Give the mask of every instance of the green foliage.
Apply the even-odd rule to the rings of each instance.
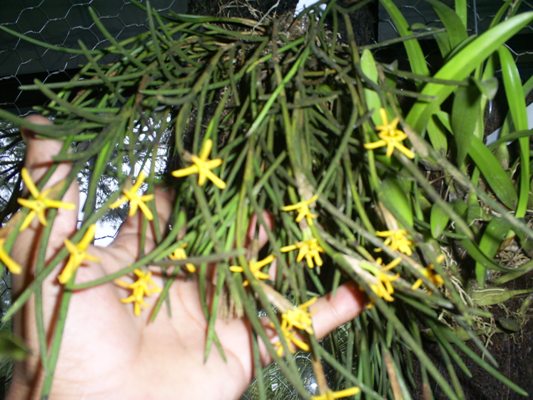
[[[434,382],[451,400],[464,397],[456,371],[469,374],[462,357],[469,357],[519,394],[525,392],[499,373],[490,357],[481,358],[456,336],[461,331],[477,345],[475,319],[484,312],[480,308],[530,291],[507,292],[476,290],[466,302],[463,289],[474,274],[479,284],[486,284],[487,271],[507,271],[500,281],[521,276],[493,259],[501,245],[511,236],[527,241],[533,234],[519,218],[524,217],[529,196],[529,134],[524,119],[524,88],[505,42],[533,20],[533,12],[504,18],[476,38],[466,36],[466,2],[457,0],[455,11],[435,0],[430,1],[446,29],[436,35],[443,62],[437,72],[431,76],[421,45],[392,0],[381,0],[403,40],[411,70],[398,71],[380,63],[369,49],[360,49],[353,38],[348,9],[330,1],[324,14],[312,8],[301,32],[286,30],[280,20],[262,25],[250,20],[173,15],[162,17],[148,7],[149,32],[120,43],[113,39],[92,11],[91,16],[112,44],[104,50],[69,49],[87,56],[87,63],[70,82],[27,85],[26,90],[41,90],[51,101],[37,111],[54,119],[54,127],[31,126],[43,136],[62,140],[67,145],[57,161],[72,161],[71,181],[82,171],[89,171],[83,228],[105,217],[120,191],[99,200],[100,182],[112,179],[122,187],[143,168],[148,174],[148,190],[165,181],[177,190],[170,231],[158,239],[158,246],[133,264],[99,280],[71,286],[61,305],[66,310],[74,291],[107,283],[149,263],[170,274],[152,318],[156,317],[173,280],[184,277],[179,267],[189,261],[199,266],[198,281],[203,294],[212,282],[206,273],[208,262],[218,262],[213,304],[207,293],[201,301],[209,326],[206,356],[218,342],[214,322],[221,312],[244,315],[298,395],[309,398],[308,388],[301,376],[298,356],[279,357],[257,315],[266,315],[280,335],[279,305],[272,301],[270,289],[296,305],[336,289],[340,282],[353,281],[365,292],[373,306],[321,344],[307,335],[313,357],[331,368],[330,387],[360,386],[363,398],[416,397],[416,371],[420,371],[424,389],[431,392]],[[505,93],[510,112],[507,139],[518,141],[519,156],[509,160],[513,168],[501,162],[484,140],[484,118],[487,99],[495,94],[490,63],[497,54],[503,71]],[[168,177],[168,170],[187,166],[191,154],[197,154],[209,138],[215,143],[210,157],[225,160],[216,172],[228,185],[223,191],[210,184],[200,186],[195,176],[179,180]],[[416,155],[413,161],[397,149],[388,158],[382,148],[368,150],[365,145],[381,140],[374,131],[383,121],[381,107],[390,121],[397,117]],[[277,258],[277,276],[266,285],[244,267],[244,277],[226,267],[260,259],[265,251]],[[324,250],[324,266],[311,268],[296,260],[295,252],[283,253],[281,247],[314,238]],[[41,283],[68,254],[65,249],[50,260],[12,306],[4,319],[10,319],[39,288]],[[254,215],[268,235],[268,246],[262,251],[245,249],[248,228]],[[376,288],[382,264],[389,265],[399,259],[390,302]],[[405,230],[412,243],[412,255],[389,246],[377,232]],[[284,206],[316,197],[311,207],[317,218],[313,225],[282,210]],[[405,72],[417,89],[413,106],[401,106],[395,79]],[[62,313],[52,342],[45,379],[50,385],[65,317]],[[176,247],[177,234],[187,229],[182,239],[191,258],[177,262],[167,258]],[[451,258],[443,262],[439,255],[458,245],[467,255],[459,269]],[[260,377],[251,393],[271,399],[268,379]],[[427,353],[436,344],[447,371],[443,372]],[[326,17],[344,21],[347,34],[341,39]],[[0,110],[0,117],[18,126],[30,126],[27,121]],[[277,222],[272,227],[267,223],[264,210]],[[103,62],[110,54],[117,62]]]

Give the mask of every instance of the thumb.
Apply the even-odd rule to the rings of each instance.
[[[25,213],[22,219],[21,231],[18,236],[13,249],[14,255],[22,265],[30,265],[36,249],[29,248],[29,246],[38,247],[38,236],[42,230],[42,225],[50,223],[46,220],[49,209],[55,208],[58,210],[49,239],[46,257],[48,258],[64,245],[64,239],[68,238],[76,228],[79,193],[77,182],[71,183],[63,198],[59,198],[59,193],[64,190],[60,183],[66,179],[71,170],[71,163],[56,163],[52,159],[59,154],[63,146],[63,142],[47,139],[39,139],[33,131],[24,128],[20,130],[26,142],[25,166],[23,172],[23,177],[25,185],[24,194],[18,201]],[[29,122],[39,125],[51,125],[51,121],[41,116],[33,115],[27,118]],[[58,166],[40,190],[39,183],[54,164]]]

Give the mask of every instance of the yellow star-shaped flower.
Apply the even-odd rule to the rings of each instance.
[[[138,191],[145,179],[145,175],[143,171],[141,171],[136,180],[135,184],[131,188],[127,189],[123,189],[123,195],[113,203],[109,206],[112,210],[127,202],[131,203],[130,204],[129,216],[133,216],[137,211],[138,207],[142,211],[145,216],[149,221],[153,221],[153,215],[151,211],[145,203],[154,199],[154,195],[152,194],[145,195],[139,196]]]
[[[314,268],[315,264],[319,267],[323,265],[323,261],[319,255],[325,251],[318,243],[318,240],[314,238],[299,242],[292,245],[285,246],[281,248],[281,252],[287,252],[292,251],[298,249],[297,262],[301,261],[305,258],[309,268]]]
[[[313,219],[317,218],[317,215],[312,213],[309,207],[314,202],[318,199],[318,195],[315,195],[308,200],[304,200],[294,204],[281,207],[281,211],[297,211],[298,213],[295,219],[296,222],[300,222],[305,218],[309,226],[313,226]]]
[[[288,324],[286,320],[283,320],[281,324],[281,333],[283,336],[291,353],[294,353],[298,348],[304,351],[308,352],[310,349],[309,345],[295,332],[293,327]],[[280,357],[284,355],[284,350],[283,346],[281,342],[278,337],[278,340],[273,342],[274,347],[277,353]]]
[[[224,189],[226,187],[226,183],[212,172],[211,170],[219,166],[223,163],[223,160],[219,158],[211,160],[207,159],[211,151],[213,144],[212,139],[206,139],[202,147],[199,156],[191,155],[192,166],[176,170],[172,172],[172,176],[179,178],[194,174],[198,174],[198,185],[203,186],[208,178],[216,186],[220,189]]]
[[[75,272],[84,261],[91,261],[96,262],[100,259],[89,254],[88,254],[86,250],[93,241],[97,225],[93,224],[87,230],[78,244],[74,244],[66,238],[64,243],[70,253],[68,261],[58,279],[61,284],[67,283],[72,277]]]
[[[168,256],[172,260],[183,260],[188,258],[187,254],[185,250],[185,246],[182,245],[182,247],[179,247],[174,250],[175,251]],[[185,266],[187,270],[191,273],[193,273],[196,271],[196,267],[191,263],[186,263]]]
[[[9,255],[4,248],[5,239],[1,238],[0,241],[0,262],[3,263],[12,274],[20,274],[22,269],[20,265],[14,260]]]
[[[333,400],[341,398],[343,398],[356,395],[360,393],[360,389],[357,387],[352,387],[343,390],[334,392],[329,390],[325,393],[317,396],[313,396],[312,395],[311,400]]]
[[[306,332],[309,334],[313,334],[312,317],[308,309],[312,304],[316,302],[317,298],[315,297],[297,307],[288,310],[282,313],[281,318],[283,325],[283,323],[292,328],[296,328]]]
[[[395,301],[392,295],[394,292],[394,287],[391,283],[399,278],[399,274],[393,275],[386,273],[401,263],[401,258],[397,258],[383,267],[381,258],[377,258],[377,263],[379,267],[367,264],[361,264],[361,266],[373,274],[375,278],[375,281],[369,285],[372,291],[378,296],[389,302]]]
[[[135,316],[140,316],[142,310],[146,306],[144,298],[161,292],[161,290],[152,279],[152,275],[150,271],[145,272],[140,269],[135,269],[134,272],[137,278],[134,283],[128,283],[120,280],[116,280],[115,283],[119,286],[126,289],[132,290],[131,296],[121,299],[121,303],[133,303]]]
[[[444,279],[434,270],[433,264],[429,264],[428,266],[420,271],[422,275],[426,278],[437,287],[441,287],[444,283]],[[414,290],[418,289],[424,282],[421,277],[410,287]],[[443,254],[436,258],[438,262],[441,263],[443,262],[445,258]]]
[[[255,278],[259,280],[265,280],[269,279],[269,275],[267,273],[260,271],[263,267],[274,261],[275,258],[274,255],[270,255],[259,261],[252,260],[248,262],[248,267],[250,271]],[[233,272],[240,273],[244,273],[244,268],[240,266],[230,266],[230,270]],[[249,281],[244,279],[243,286],[249,286]]]
[[[412,255],[412,250],[413,242],[409,238],[406,230],[402,229],[398,229],[396,230],[380,231],[376,232],[376,236],[386,238],[384,244],[394,251],[398,251],[409,256]],[[374,250],[378,252],[383,249],[378,248]]]
[[[375,142],[364,144],[365,149],[370,150],[386,146],[387,147],[386,156],[390,158],[395,149],[399,151],[407,157],[412,159],[414,157],[414,153],[403,145],[402,141],[406,139],[407,135],[402,131],[396,128],[400,119],[398,117],[394,119],[389,123],[385,109],[381,108],[380,111],[381,118],[383,123],[377,126],[379,140]]]
[[[31,178],[30,174],[26,168],[22,168],[21,175],[24,182],[33,198],[34,199],[17,199],[18,203],[24,207],[28,208],[30,211],[20,227],[20,231],[25,230],[31,223],[36,215],[43,226],[47,225],[45,213],[46,209],[51,208],[61,208],[69,210],[74,210],[76,206],[72,203],[49,199],[48,196],[52,189],[50,188],[46,189],[41,192],[40,193]]]

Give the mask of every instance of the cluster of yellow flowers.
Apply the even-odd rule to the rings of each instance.
[[[38,190],[27,169],[23,168],[21,174],[24,182],[31,196],[31,199],[18,199],[19,204],[29,211],[20,226],[19,231],[25,231],[36,217],[42,226],[47,226],[46,213],[47,209],[53,208],[58,209],[73,210],[77,207],[72,203],[51,199],[50,196],[52,189]],[[94,238],[97,226],[93,224],[88,227],[80,241],[76,244],[67,239],[63,242],[70,255],[58,278],[59,283],[65,284],[71,280],[79,267],[88,261],[99,262],[98,258],[88,253],[88,249]],[[213,145],[211,140],[207,139],[202,146],[199,156],[190,156],[192,165],[172,172],[174,177],[182,177],[194,174],[199,174],[198,184],[202,186],[208,179],[221,189],[225,188],[226,184],[211,171],[222,164],[222,159],[208,160]],[[116,209],[123,204],[130,203],[129,216],[134,216],[139,208],[147,220],[152,221],[154,217],[147,203],[154,199],[154,194],[139,195],[139,190],[147,177],[142,170],[132,186],[123,189],[121,197],[109,206]],[[121,300],[125,303],[133,303],[135,315],[140,315],[141,311],[144,306],[144,298],[160,291],[151,278],[151,273],[137,269],[133,272],[137,279],[134,283],[129,284],[119,280],[115,281],[117,285],[132,290],[131,296]],[[22,268],[9,254],[5,248],[5,238],[0,238],[0,260],[13,275],[22,273]],[[186,259],[187,255],[183,247],[175,250],[168,258],[175,260]],[[186,267],[189,272],[195,272],[195,266],[187,262]]]
[[[195,174],[198,174],[198,185],[203,186],[208,179],[218,188],[223,189],[227,186],[224,181],[214,174],[211,170],[219,166],[224,162],[220,158],[212,160],[208,159],[212,149],[213,143],[211,139],[206,139],[203,144],[198,156],[190,155],[191,166],[176,170],[171,173],[174,177],[180,178]],[[142,310],[145,306],[144,298],[161,292],[161,290],[152,279],[151,272],[146,272],[140,269],[135,269],[134,273],[137,279],[132,283],[127,283],[118,279],[114,282],[119,286],[132,291],[131,295],[121,300],[124,303],[133,303],[135,316],[140,316]],[[115,208],[126,202],[130,202],[130,207],[129,216],[133,216],[139,207],[148,221],[153,220],[153,214],[145,203],[154,199],[154,195],[150,194],[141,196],[137,193],[145,178],[142,171],[138,177],[135,184],[129,189],[123,191],[124,195],[111,205],[111,208]],[[183,244],[174,250],[168,257],[172,260],[183,260],[187,259],[186,244]],[[193,273],[197,270],[191,262],[184,265],[188,272]]]
[[[399,274],[392,275],[388,272],[401,263],[401,258],[399,257],[394,259],[385,266],[381,258],[376,259],[376,265],[364,264],[363,268],[372,274],[375,278],[375,282],[370,284],[370,287],[374,293],[385,300],[390,302],[394,301],[393,295],[394,291],[393,281],[399,279]],[[393,251],[396,251],[409,256],[413,254],[413,243],[405,229],[395,229],[397,230],[380,231],[376,232],[376,236],[385,238],[383,244]],[[443,278],[435,272],[433,265],[430,264],[419,272],[437,287],[443,286],[444,282]],[[418,289],[423,283],[423,279],[420,278],[410,287],[414,290]],[[444,256],[440,255],[436,260],[440,263],[444,261]],[[383,250],[380,248],[375,248],[376,253]]]
[[[316,296],[301,305],[285,311],[281,314],[281,332],[286,342],[291,353],[295,351],[298,348],[304,351],[309,351],[309,346],[301,337],[297,331],[305,332],[310,335],[314,333],[312,325],[312,317],[308,309],[317,300]],[[284,352],[280,339],[274,343],[278,355],[282,356]]]
[[[304,259],[310,269],[324,265],[321,255],[324,251],[310,230],[318,216],[310,209],[319,197],[315,195],[308,199],[282,207],[282,211],[296,213],[295,221],[300,224],[305,220],[302,232],[303,240],[280,248],[282,253],[297,251],[296,261],[301,263]],[[297,350],[309,351],[309,345],[304,335],[313,335],[312,316],[308,308],[316,301],[316,297],[300,305],[280,312],[281,334],[291,353]],[[48,198],[52,189],[39,191],[27,170],[22,168],[22,177],[31,195],[32,199],[18,199],[19,204],[29,211],[20,226],[20,231],[27,229],[36,217],[43,226],[47,225],[45,211],[50,208],[72,210],[76,209],[74,204]],[[222,165],[223,159],[209,159],[213,144],[212,139],[205,139],[198,155],[188,155],[190,165],[172,172],[173,177],[180,178],[198,174],[198,185],[203,186],[209,179],[218,189],[224,189],[227,185],[212,170]],[[386,156],[390,158],[396,149],[408,158],[414,158],[414,153],[401,143],[408,137],[405,133],[397,128],[400,118],[395,118],[389,123],[386,111],[382,108],[380,112],[382,124],[377,126],[379,140],[363,145],[368,151],[386,146]],[[376,295],[388,302],[394,301],[394,282],[400,277],[399,273],[394,274],[389,272],[401,263],[399,256],[386,264],[378,257],[375,263],[365,263],[362,267],[374,277],[369,287]],[[132,292],[128,297],[121,299],[123,303],[133,304],[134,314],[139,317],[145,305],[145,298],[162,291],[153,280],[151,272],[136,268],[133,272],[136,279],[130,283],[120,280],[114,281],[117,285]],[[63,242],[70,255],[58,279],[61,284],[65,284],[71,280],[79,267],[87,261],[98,262],[98,258],[86,252],[94,238],[96,226],[90,225],[79,242],[75,244],[67,239]],[[148,221],[153,221],[154,215],[147,203],[154,200],[154,194],[146,194],[142,195],[138,193],[146,178],[142,170],[132,186],[122,189],[122,196],[109,206],[115,208],[129,202],[129,216],[134,216],[139,209]],[[384,239],[383,244],[392,250],[410,256],[413,252],[413,243],[405,229],[375,232],[377,236]],[[275,261],[274,255],[270,255],[260,260],[250,259],[246,266],[233,265],[228,268],[235,273],[244,273],[246,269],[256,280],[269,280],[269,274],[262,269]],[[12,274],[19,274],[23,270],[9,255],[4,247],[5,239],[0,237],[0,260]],[[311,398],[314,400],[330,400],[354,395],[360,392],[359,388],[354,387],[337,392],[328,392]],[[435,272],[433,266],[429,265],[420,272],[423,276],[438,287],[444,284],[442,277]],[[172,260],[187,260],[185,245],[181,245],[168,256]],[[280,339],[274,343],[278,356],[283,356],[284,350]],[[196,266],[186,262],[185,267],[190,274],[196,272]],[[412,286],[413,291],[417,289],[424,283],[420,277]],[[242,282],[245,287],[250,285],[249,277]],[[376,252],[383,250],[378,248]]]
[[[302,233],[304,240],[298,242],[281,248],[281,252],[286,253],[294,250],[298,250],[298,254],[296,258],[297,262],[305,260],[309,268],[319,267],[323,265],[323,261],[320,255],[324,250],[319,244],[318,240],[312,236],[308,227],[313,225],[317,215],[312,212],[310,207],[318,198],[317,194],[309,199],[300,201],[294,204],[288,205],[281,208],[282,211],[297,213],[295,221],[299,223],[305,220],[307,224]],[[316,297],[301,305],[281,312],[281,333],[291,352],[294,352],[297,348],[305,351],[309,351],[309,345],[301,335],[302,333],[313,334],[312,323],[312,319],[308,309],[316,300]],[[243,266],[233,265],[229,267],[231,271],[237,273],[244,273],[246,268],[256,280],[268,280],[270,276],[261,269],[270,264],[276,259],[272,254],[258,261],[254,259],[248,261],[247,266]],[[279,339],[275,344],[277,353],[281,356],[283,353],[283,347]],[[247,287],[250,283],[248,279],[245,279],[242,284]]]
[[[315,196],[281,208],[284,212],[296,212],[295,222],[306,221],[302,234],[303,240],[283,247],[279,250],[284,253],[298,250],[296,262],[305,261],[309,268],[319,267],[323,265],[321,254],[324,250],[309,229],[317,217],[311,210],[311,206],[319,197]],[[46,227],[46,210],[50,208],[74,210],[75,204],[49,199],[50,189],[39,191],[25,168],[22,169],[22,177],[33,199],[18,199],[19,203],[29,210],[20,227],[21,231],[29,227],[35,217]],[[179,178],[198,174],[198,183],[201,187],[209,180],[217,187],[224,190],[226,183],[211,171],[223,164],[222,158],[209,159],[213,144],[212,139],[205,139],[198,156],[189,155],[191,165],[171,172],[173,176]],[[87,250],[95,235],[95,225],[90,225],[81,239],[76,245],[67,239],[64,243],[70,255],[58,279],[60,283],[64,284],[71,280],[77,269],[87,261],[99,262],[97,258],[89,254]],[[368,150],[387,146],[386,156],[390,157],[395,149],[412,159],[415,155],[400,143],[408,136],[397,128],[399,117],[389,122],[385,109],[380,109],[382,124],[377,126],[379,141],[364,145]],[[393,274],[389,272],[401,262],[400,258],[395,259],[385,265],[379,257],[374,265],[366,264],[365,269],[371,273],[376,280],[369,287],[380,297],[387,301],[393,301],[394,287],[392,283],[399,278],[399,274]],[[141,171],[133,185],[123,189],[121,197],[111,204],[110,208],[116,208],[125,203],[130,203],[129,216],[133,216],[139,208],[147,220],[152,221],[154,217],[147,203],[155,199],[153,194],[138,195],[146,175]],[[134,304],[135,315],[139,315],[144,304],[143,298],[157,292],[150,274],[135,269],[137,280],[132,284],[116,281],[119,286],[133,290],[133,294],[122,301]],[[303,350],[308,349],[308,345],[294,332],[294,328],[310,333],[310,325],[304,327],[302,323],[295,323],[295,313],[301,317],[304,309],[309,306],[308,302],[295,310],[282,314],[282,330],[287,342],[292,343]],[[404,229],[377,232],[376,236],[384,238],[384,245],[408,256],[412,255],[413,244]],[[249,260],[247,266],[230,266],[231,272],[242,273],[247,269],[256,280],[269,280],[269,274],[261,270],[275,260],[274,255],[270,255],[260,260]],[[0,238],[0,261],[14,274],[21,273],[21,267],[12,259],[4,248],[5,239]],[[436,286],[441,286],[444,282],[431,265],[420,272]],[[183,245],[168,256],[173,260],[180,260],[188,258]],[[196,266],[186,262],[185,267],[191,273],[196,272]],[[411,287],[417,290],[424,282],[419,278]],[[243,285],[248,286],[251,282],[244,278]]]

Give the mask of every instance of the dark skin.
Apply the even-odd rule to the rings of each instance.
[[[181,398],[238,399],[246,389],[254,375],[252,355],[252,332],[245,318],[218,319],[216,329],[227,358],[226,363],[214,347],[206,363],[203,359],[207,323],[200,306],[197,282],[193,279],[175,281],[169,293],[172,315],[162,311],[153,323],[147,322],[157,295],[146,299],[147,306],[139,318],[134,315],[132,306],[120,302],[129,292],[111,283],[78,292],[72,297],[50,399],[165,399],[175,397],[178,392]],[[117,271],[135,261],[139,251],[138,244],[141,233],[140,214],[125,221],[114,242],[107,248],[91,246],[87,252],[99,258],[99,262],[90,262],[79,268],[75,279],[77,283],[93,280]],[[30,300],[15,319],[15,332],[24,338],[33,353],[26,361],[17,364],[8,398],[12,400],[39,398],[42,380],[35,323],[34,301]],[[333,296],[321,297],[311,308],[314,330],[318,339],[323,337],[340,325],[356,317],[364,306],[363,296],[351,283],[340,287]],[[13,276],[14,294],[19,293],[33,278],[34,258],[28,251],[28,244],[38,242],[41,228],[36,218],[29,228],[19,234],[11,253],[12,257],[23,266],[23,274]],[[34,181],[38,182],[61,147],[60,142],[36,139],[32,132],[25,131],[27,144],[26,165]],[[71,237],[76,229],[77,210],[60,210],[55,220],[46,256],[50,258],[64,245],[64,239]],[[57,281],[58,270],[43,283],[43,295],[45,327],[49,330],[61,289]],[[172,206],[172,195],[167,191],[158,188],[155,199],[161,226],[166,226]],[[69,164],[61,164],[46,186],[50,186],[65,178],[70,169]],[[77,184],[73,183],[62,200],[79,205],[79,192]],[[148,230],[146,251],[155,246],[153,233]],[[261,342],[262,361],[266,365],[272,361]],[[31,123],[50,124],[48,120],[39,116],[31,116]],[[263,245],[267,240],[261,231],[255,240]],[[156,283],[162,287],[162,280],[155,276]]]

